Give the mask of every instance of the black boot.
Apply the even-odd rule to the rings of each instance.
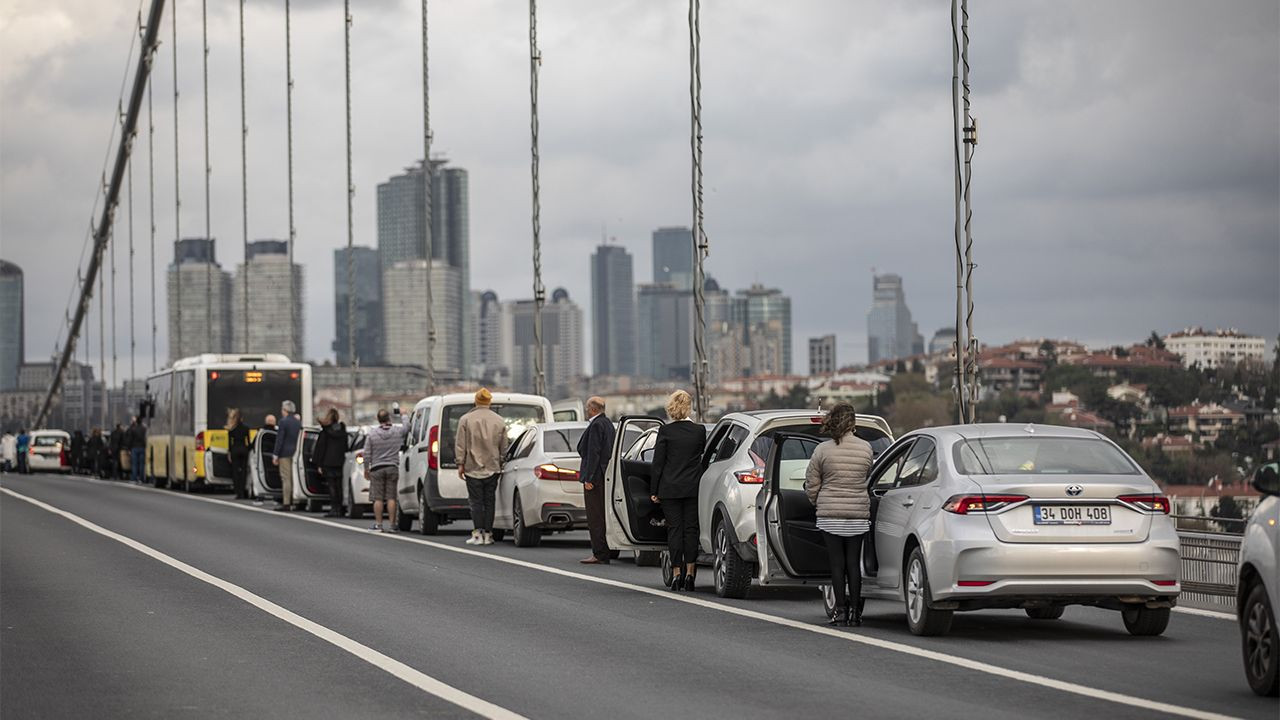
[[[695,575],[687,572],[684,577],[683,586],[683,590],[687,592],[692,592],[695,588]]]
[[[684,584],[683,575],[675,574],[673,573],[671,582],[668,589],[673,592],[677,592],[682,589]]]
[[[832,627],[847,626],[849,618],[849,609],[846,607],[835,609],[831,618],[828,623]]]
[[[853,610],[850,622],[850,625],[854,627],[859,627],[862,625],[863,611],[865,603],[865,599],[860,598],[856,603]]]

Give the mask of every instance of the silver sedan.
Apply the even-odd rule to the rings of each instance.
[[[990,608],[1023,608],[1031,618],[1049,620],[1061,617],[1065,605],[1080,604],[1119,610],[1128,631],[1137,636],[1162,634],[1179,594],[1179,544],[1168,501],[1159,488],[1126,453],[1106,437],[1091,431],[1056,426],[992,424],[927,428],[903,436],[876,461],[867,486],[875,504],[874,551],[864,553],[863,596],[904,602],[909,630],[918,635],[939,635],[948,632],[954,612]],[[825,550],[814,525],[814,510],[793,479],[803,478],[795,459],[810,456],[818,440],[796,434],[777,445],[763,503],[772,508],[767,557],[793,572],[824,574]]]

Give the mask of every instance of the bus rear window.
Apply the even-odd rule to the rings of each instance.
[[[261,428],[266,414],[279,415],[281,405],[284,400],[291,400],[300,409],[303,405],[301,396],[302,384],[301,373],[297,370],[282,369],[272,370],[212,370],[208,371],[207,418],[207,428],[221,428],[226,425],[228,408],[238,408],[246,427]]]

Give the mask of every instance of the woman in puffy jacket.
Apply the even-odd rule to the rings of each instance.
[[[331,499],[331,506],[327,516],[332,517],[340,517],[343,506],[343,471],[349,440],[345,426],[341,421],[337,409],[332,408],[320,419],[321,428],[313,450],[312,462],[328,485]]]
[[[871,530],[871,505],[867,487],[867,477],[873,460],[873,451],[869,443],[855,435],[857,415],[852,405],[842,403],[833,407],[824,420],[822,427],[823,434],[830,438],[816,447],[807,468],[804,488],[809,499],[816,507],[816,526],[822,533],[828,550],[836,612],[830,621],[832,625],[861,626],[863,603],[861,596],[861,554],[863,537]]]

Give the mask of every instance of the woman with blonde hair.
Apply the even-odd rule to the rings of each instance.
[[[232,470],[232,479],[236,499],[247,499],[249,495],[247,487],[248,466],[250,450],[250,431],[243,422],[240,410],[236,408],[227,408],[227,420],[225,428],[228,434],[228,455]]]
[[[672,576],[671,591],[693,591],[699,545],[698,510],[698,492],[703,468],[702,460],[706,437],[706,427],[689,419],[692,403],[689,393],[677,389],[667,400],[666,410],[671,422],[658,429],[654,450],[651,477],[651,500],[661,506],[666,521]]]

